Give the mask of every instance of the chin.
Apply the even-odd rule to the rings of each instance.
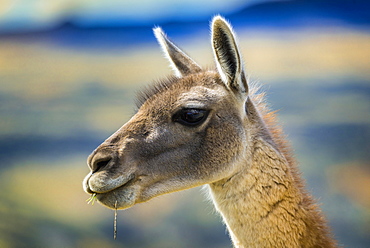
[[[100,193],[96,195],[98,202],[107,207],[111,209],[119,209],[121,210],[129,208],[136,204],[136,195],[137,195],[134,189],[130,188],[123,188],[123,187],[104,193]]]

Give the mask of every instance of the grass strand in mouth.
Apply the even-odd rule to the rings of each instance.
[[[117,201],[115,201],[115,207],[114,222],[114,240],[116,240],[117,234]]]
[[[98,194],[94,193],[92,194],[91,194],[89,198],[86,200],[87,204],[90,204],[90,202],[93,206],[96,200],[96,195]]]

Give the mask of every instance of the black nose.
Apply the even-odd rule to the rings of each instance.
[[[110,154],[106,154],[106,152],[99,152],[99,151],[96,153],[91,155],[93,156],[89,161],[88,163],[92,173],[96,173],[97,172],[108,165],[111,160],[112,162],[112,157]]]

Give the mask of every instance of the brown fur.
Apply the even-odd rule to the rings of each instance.
[[[84,179],[84,188],[87,193],[96,194],[99,202],[110,208],[124,209],[149,200],[159,195],[207,184],[216,208],[223,217],[235,247],[335,247],[335,241],[331,238],[324,218],[312,198],[306,191],[295,161],[281,129],[276,123],[275,113],[268,110],[265,103],[264,94],[257,94],[257,88],[247,83],[242,61],[234,34],[229,24],[220,17],[216,17],[212,24],[212,41],[217,70],[203,70],[192,60],[169,40],[160,29],[155,30],[156,37],[170,61],[177,77],[170,77],[149,88],[138,97],[138,111],[126,124],[98,147],[87,160],[92,172]]]
[[[327,223],[320,210],[310,194],[306,190],[304,181],[301,177],[298,167],[290,146],[281,128],[277,123],[276,118],[276,111],[272,112],[263,104],[258,107],[261,113],[275,144],[286,160],[295,186],[299,190],[299,194],[303,197],[300,206],[304,209],[308,210],[303,218],[305,223],[307,232],[302,235],[300,242],[306,245],[302,247],[335,247],[336,245],[328,228]]]

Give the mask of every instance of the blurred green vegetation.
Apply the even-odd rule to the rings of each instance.
[[[87,205],[85,201],[89,196],[83,192],[81,183],[88,170],[85,161],[90,152],[112,133],[128,120],[135,110],[134,104],[135,92],[151,81],[170,73],[166,60],[162,58],[161,51],[154,42],[143,46],[126,49],[85,50],[62,47],[56,45],[0,40],[0,154],[2,163],[0,169],[0,247],[217,247],[232,247],[225,229],[205,194],[196,189],[167,195],[118,213],[118,239],[113,241],[113,212],[99,205]],[[370,34],[347,29],[335,30],[292,30],[285,33],[238,31],[244,55],[251,77],[263,83],[272,109],[279,110],[279,118],[292,144],[310,191],[318,198],[339,242],[346,247],[368,247],[370,227],[370,168],[369,164],[370,158]],[[203,40],[195,37],[184,42],[178,41],[200,64],[212,64],[212,56],[208,38]]]

